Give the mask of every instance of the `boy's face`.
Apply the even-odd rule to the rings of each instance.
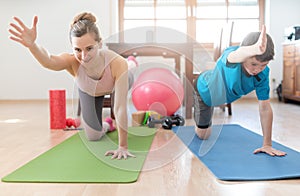
[[[247,58],[242,64],[245,70],[246,70],[249,75],[253,76],[258,74],[266,68],[266,67],[269,62],[270,61],[261,62],[257,60],[255,56],[253,57]]]

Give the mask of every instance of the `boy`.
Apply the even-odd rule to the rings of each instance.
[[[274,56],[274,45],[272,39],[267,33],[264,25],[261,32],[254,32],[247,35],[244,39],[240,46],[235,46],[227,48],[218,60],[215,69],[203,72],[195,81],[194,102],[194,117],[196,125],[195,132],[200,139],[208,139],[211,133],[212,118],[214,106],[218,106],[226,103],[230,103],[255,90],[259,103],[259,110],[263,136],[263,143],[262,147],[255,150],[254,153],[264,152],[272,156],[283,156],[287,153],[272,148],[272,128],[273,114],[269,99],[269,93],[270,89],[269,84],[269,68],[267,65]]]

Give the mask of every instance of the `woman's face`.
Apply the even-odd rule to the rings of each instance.
[[[270,61],[261,62],[256,59],[256,57],[249,57],[251,58],[247,58],[243,63],[243,65],[248,74],[252,76],[259,74],[260,72],[264,70],[269,62]]]
[[[99,46],[99,42],[95,41],[93,33],[88,33],[80,37],[73,37],[71,38],[72,44],[73,53],[75,56],[76,60],[82,64],[85,64],[91,61],[96,55],[100,45]]]

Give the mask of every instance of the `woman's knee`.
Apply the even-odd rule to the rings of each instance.
[[[104,135],[105,134],[104,131],[98,131],[85,129],[85,134],[88,140],[91,141],[97,141],[101,139]]]
[[[102,129],[100,130],[96,130],[91,127],[83,120],[83,127],[85,132],[86,138],[90,141],[96,141],[101,139],[105,134],[105,133]]]

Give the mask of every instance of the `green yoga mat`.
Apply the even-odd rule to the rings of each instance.
[[[112,150],[117,148],[118,135],[117,131],[109,133],[100,140],[98,141],[87,141],[82,131],[76,134],[49,150],[39,156],[13,172],[1,179],[4,182],[50,182],[85,183],[128,183],[137,181],[139,174],[142,169],[145,160],[155,134],[155,129],[152,129],[144,127],[132,127],[127,131],[129,132],[128,137],[129,151],[134,154],[137,158],[129,158],[126,160],[112,160],[110,156],[105,156],[104,153],[108,150]]]

